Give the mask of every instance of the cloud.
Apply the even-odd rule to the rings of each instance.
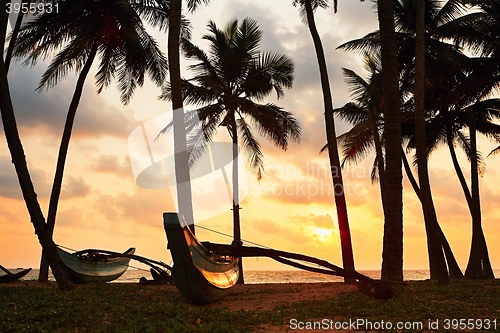
[[[0,156],[0,196],[17,199],[23,199],[21,190],[17,175],[13,164],[10,157],[5,156]],[[47,173],[43,170],[28,165],[32,181],[36,191],[39,197],[48,197],[50,191],[51,185],[48,179]]]
[[[299,223],[303,223],[307,225],[311,225],[320,228],[329,229],[333,228],[336,224],[332,217],[328,213],[324,215],[306,214],[308,215],[297,215],[292,217],[293,220]]]
[[[113,174],[119,177],[128,177],[132,175],[129,157],[128,154],[125,158],[123,162],[120,162],[120,158],[115,155],[100,155],[97,159],[93,160],[87,167],[90,171],[100,173],[108,173]]]
[[[292,224],[284,226],[280,224],[269,219],[258,219],[254,220],[251,220],[249,224],[253,232],[256,232],[262,235],[267,235],[265,236],[273,235],[284,239],[288,242],[299,245],[302,245],[312,240],[304,235],[304,230],[303,226],[296,227]]]
[[[250,194],[261,198],[283,203],[300,204],[308,204],[312,203],[330,205],[334,204],[334,193],[339,193],[343,192],[352,206],[359,206],[366,203],[368,191],[368,187],[372,187],[369,180],[369,172],[362,166],[345,170],[343,170],[344,186],[342,187],[338,186],[334,189],[331,177],[330,168],[327,160],[323,161],[313,159],[309,160],[304,156],[296,153],[292,160],[287,161],[283,160],[281,166],[277,164],[272,167],[268,168],[264,177],[259,184],[255,179],[250,179]]]
[[[61,137],[71,99],[73,95],[75,81],[70,74],[55,87],[39,93],[35,91],[39,80],[45,69],[46,64],[41,64],[31,68],[22,67],[20,63],[13,63],[9,75],[10,90],[19,129],[24,129],[25,135],[41,135],[36,129],[42,130],[45,135]],[[102,96],[97,95],[94,85],[94,78],[90,76],[86,81],[76,116],[72,136],[77,137],[91,137],[96,138],[104,136],[115,136],[124,137],[128,135],[137,122],[130,109],[125,109],[108,104]]]
[[[66,176],[63,187],[61,193],[61,200],[81,197],[84,197],[91,193],[91,186],[86,183],[83,177]]]
[[[105,195],[97,195],[93,204],[97,212],[101,214],[110,221],[115,223],[121,221],[120,223],[127,221],[137,225],[146,226],[154,226],[161,225],[163,212],[168,211],[175,211],[173,203],[169,202],[168,193],[164,190],[152,190],[139,188],[137,187],[134,192],[130,193],[121,192],[115,196]]]

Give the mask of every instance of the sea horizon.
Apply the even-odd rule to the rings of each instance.
[[[250,284],[277,283],[313,283],[336,282],[342,282],[344,278],[342,277],[305,271],[295,270],[246,270],[244,273],[245,283]],[[119,278],[113,281],[117,283],[138,283],[140,278],[144,277],[149,280],[152,280],[150,272],[146,270],[129,269]],[[430,274],[429,270],[421,269],[423,270],[403,270],[404,281],[420,281],[430,279]],[[358,272],[374,279],[380,279],[381,274],[381,270],[359,270]],[[30,273],[21,279],[25,281],[38,280],[39,269],[33,269]],[[500,278],[500,270],[494,270],[495,278]],[[49,274],[49,281],[55,281],[53,275]]]

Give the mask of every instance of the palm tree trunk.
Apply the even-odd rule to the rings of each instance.
[[[233,195],[233,240],[237,242],[241,241],[240,207],[239,202],[239,191],[238,168],[238,137],[236,121],[235,116],[235,112],[230,110],[229,112],[233,115],[230,116],[230,124],[231,128],[230,131],[233,145],[232,150],[233,155],[232,170],[232,183],[233,187],[232,191]],[[240,274],[237,283],[240,284],[244,284],[244,276],[243,271],[242,258],[240,258],[239,263],[239,268]]]
[[[70,281],[63,264],[57,253],[56,246],[48,232],[44,217],[37,199],[37,195],[34,189],[28,169],[22,144],[20,140],[10,94],[5,65],[3,59],[0,62],[0,108],[4,131],[7,142],[16,171],[22,192],[27,208],[37,236],[42,247],[47,252],[47,256],[50,264],[53,268],[53,273],[58,285],[61,290],[72,290],[76,287]],[[6,27],[8,16],[5,11],[0,11],[0,42],[3,46],[5,42]],[[4,9],[7,1],[3,0],[0,4]]]
[[[449,283],[449,277],[443,251],[438,236],[438,226],[437,217],[432,197],[428,171],[427,146],[425,132],[425,2],[422,0],[417,0],[416,8],[416,30],[415,63],[415,86],[414,90],[415,100],[415,127],[416,153],[418,165],[418,176],[420,188],[420,196],[423,210],[425,227],[427,235],[428,250],[431,279],[436,279],[439,284],[445,284]]]
[[[421,202],[421,195],[419,186],[414,176],[408,161],[406,157],[406,155],[403,150],[402,153],[402,160],[406,174],[414,191]]]
[[[494,278],[494,276],[489,259],[488,251],[484,235],[482,228],[480,203],[479,184],[477,153],[475,111],[471,106],[468,111],[468,116],[471,146],[471,186],[472,208],[472,241],[469,259],[465,274],[465,278]]]
[[[384,208],[385,202],[385,188],[386,176],[385,171],[384,158],[382,150],[382,146],[375,117],[375,114],[371,108],[368,108],[369,121],[371,129],[374,139],[376,153],[377,165],[378,169],[380,190],[381,194],[382,205]]]
[[[349,223],[342,176],[341,167],[337,144],[333,111],[333,105],[329,83],[328,75],[324,52],[319,34],[315,24],[314,15],[311,4],[311,0],[305,0],[305,6],[308,25],[315,47],[320,73],[325,111],[325,116],[326,132],[330,165],[332,174],[333,186],[339,229],[341,243],[342,255],[344,269],[348,271],[354,271],[355,269]],[[345,283],[354,283],[355,279],[345,278]]]
[[[401,125],[400,102],[398,75],[398,66],[396,36],[394,28],[394,5],[393,0],[379,0],[377,3],[379,24],[381,40],[381,46],[383,90],[383,105],[385,124],[386,171],[384,218],[384,228],[382,262],[382,279],[388,281],[403,281],[403,218],[402,185],[401,146]]]
[[[438,222],[437,227],[438,237],[444,252],[448,268],[450,278],[455,279],[459,279],[463,278],[463,274],[460,268],[447,239]],[[402,153],[403,158],[403,162],[406,174],[420,202],[421,199],[420,189],[414,177],[405,154]]]
[[[19,11],[12,33],[5,58],[5,64],[6,72],[8,73],[11,61],[14,48],[17,38],[22,22],[24,14],[20,11]],[[28,3],[28,0],[23,0],[22,3]]]
[[[469,209],[472,215],[472,199],[471,194],[464,175],[459,164],[454,147],[453,142],[452,134],[450,126],[447,126],[447,143],[450,153],[455,170],[458,177],[464,193]]]
[[[187,149],[186,132],[184,117],[181,74],[180,73],[180,40],[182,0],[170,0],[170,12],[168,36],[168,55],[169,69],[172,91],[172,99],[174,134],[175,170],[177,190],[178,211],[183,215],[194,234],[194,217],[192,203],[192,197],[190,183],[189,160],[189,154]]]
[[[463,191],[467,201],[471,216],[473,216],[474,212],[472,197],[468,186],[463,173],[459,164],[455,151],[451,135],[451,130],[449,127],[447,130],[447,137],[448,145],[452,159],[454,167],[460,182],[462,186]],[[483,266],[483,270],[484,276],[489,278],[494,277],[490,262],[487,248],[485,239],[483,234],[480,241],[481,247]],[[476,165],[477,163],[477,154],[476,156]]]
[[[69,108],[60,145],[56,167],[49,204],[47,219],[47,230],[50,236],[53,236],[57,212],[62,187],[65,164],[69,147],[74,121],[83,90],[84,84],[87,76],[90,70],[97,53],[97,47],[93,47],[82,70],[79,75],[73,96]],[[39,282],[48,282],[48,272],[49,266],[46,255],[45,249],[42,253],[41,261],[40,265]]]

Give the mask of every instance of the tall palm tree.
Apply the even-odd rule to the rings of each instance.
[[[246,18],[239,25],[237,20],[230,21],[224,30],[219,29],[213,21],[208,24],[209,33],[202,37],[210,43],[210,52],[206,53],[201,49],[188,41],[184,43],[185,56],[198,62],[189,67],[196,75],[190,79],[182,79],[182,95],[185,102],[201,107],[196,111],[204,137],[208,143],[212,140],[219,126],[226,127],[232,139],[233,145],[233,216],[234,240],[241,240],[238,188],[238,147],[240,143],[247,153],[250,166],[260,180],[264,170],[263,155],[257,138],[252,127],[256,127],[259,132],[277,146],[286,150],[290,140],[299,141],[301,132],[299,124],[293,115],[274,104],[257,104],[275,90],[279,99],[284,96],[283,88],[292,87],[294,66],[292,60],[282,54],[270,52],[261,52],[260,47],[262,32],[254,19]],[[173,87],[167,84],[161,97],[166,100],[173,100]],[[239,277],[243,280],[243,274]]]
[[[314,12],[318,7],[327,8],[329,3],[325,0],[294,0],[293,5],[300,4],[300,14],[304,22],[308,25],[314,44],[319,67],[324,106],[325,110],[324,115],[325,119],[327,143],[334,193],[339,229],[341,243],[342,257],[344,269],[351,271],[355,270],[350,229],[348,218],[347,206],[345,197],[341,167],[336,138],[332,99],[325,56],[321,40],[315,23]],[[345,283],[355,283],[354,279],[345,278]],[[336,12],[338,1],[334,0],[334,11]]]
[[[22,144],[20,140],[10,94],[6,68],[3,58],[0,61],[0,109],[3,127],[6,139],[22,192],[31,220],[40,243],[42,247],[47,253],[48,260],[53,269],[53,273],[58,285],[61,290],[71,290],[75,288],[71,282],[57,253],[56,246],[47,230],[45,219],[41,210],[29,172],[26,161]],[[0,11],[0,44],[4,46],[8,16],[6,11]],[[8,0],[1,0],[0,5],[4,9]]]
[[[414,3],[416,8],[415,37],[415,64],[414,93],[415,107],[414,115],[415,129],[416,157],[420,190],[425,226],[427,237],[431,278],[437,280],[439,284],[445,284],[449,283],[449,276],[443,251],[438,236],[437,230],[438,226],[437,217],[431,191],[428,169],[427,151],[425,123],[426,114],[425,109],[425,65],[426,35],[426,28],[425,24],[426,8],[425,0],[416,0]]]
[[[383,90],[383,109],[385,117],[386,180],[385,185],[384,225],[382,273],[382,280],[403,281],[403,222],[401,144],[401,119],[399,97],[397,41],[394,20],[394,0],[378,0],[377,4],[380,36]]]
[[[189,181],[190,180],[189,167],[189,157],[187,148],[184,118],[183,99],[181,89],[180,56],[181,23],[182,15],[182,0],[170,0],[170,10],[168,36],[168,54],[170,81],[173,90],[172,101],[173,119],[174,125],[174,141],[175,171],[177,187],[177,196],[179,212],[184,216],[194,234],[195,231],[191,189]]]
[[[192,232],[195,233],[194,218],[192,204],[192,197],[190,184],[189,159],[185,130],[180,63],[180,51],[181,39],[183,39],[182,29],[182,0],[170,0],[169,5],[168,55],[170,82],[172,89],[172,103],[174,130],[174,142],[175,172],[177,187],[177,197],[179,210],[186,220]],[[195,11],[202,4],[208,4],[210,0],[187,0],[187,6],[189,11]]]
[[[58,51],[42,78],[37,90],[55,86],[69,71],[76,70],[79,74],[74,93],[69,108],[58,154],[58,158],[50,200],[47,222],[48,231],[52,235],[54,228],[63,179],[64,169],[74,121],[86,78],[95,59],[100,58],[99,66],[96,76],[97,94],[109,85],[116,75],[121,95],[121,100],[125,105],[129,102],[137,86],[142,86],[146,73],[159,87],[163,83],[167,72],[167,61],[154,39],[146,32],[139,15],[134,9],[134,5],[140,5],[139,0],[132,3],[127,0],[99,0],[90,2],[85,0],[67,0],[59,3],[58,11],[45,12],[29,23],[20,31],[14,51],[15,57],[27,57],[25,64],[35,65],[39,59],[49,57],[54,50]],[[161,2],[154,8],[148,2],[142,9],[142,13],[149,19],[166,7],[165,3]],[[46,261],[42,260],[39,281],[44,282],[48,277],[48,267]],[[169,12],[163,12],[163,17],[167,16]],[[163,24],[156,20],[156,24]]]

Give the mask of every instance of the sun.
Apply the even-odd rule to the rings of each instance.
[[[333,232],[333,230],[331,229],[322,228],[318,227],[314,227],[313,230],[314,235],[323,240],[331,236]]]

